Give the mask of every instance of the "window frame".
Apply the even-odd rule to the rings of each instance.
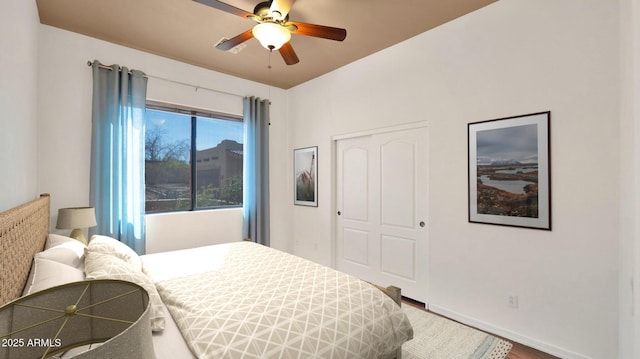
[[[235,115],[200,109],[193,107],[185,106],[155,101],[147,100],[145,106],[145,111],[150,110],[181,114],[190,117],[190,159],[189,163],[190,169],[190,181],[189,185],[190,193],[190,205],[188,209],[176,209],[160,210],[148,212],[146,209],[146,192],[145,195],[145,214],[153,214],[183,212],[191,212],[205,210],[216,210],[242,208],[244,204],[237,205],[215,206],[197,207],[197,194],[198,190],[197,185],[197,149],[196,145],[197,135],[197,118],[207,118],[227,121],[239,123],[243,124],[243,136],[244,134],[244,120],[242,116]],[[243,157],[243,179],[244,177],[244,155]],[[145,175],[145,188],[146,186],[146,173]],[[145,129],[146,127],[146,117],[145,119]],[[242,190],[244,194],[244,185]],[[244,149],[245,144],[242,143]]]

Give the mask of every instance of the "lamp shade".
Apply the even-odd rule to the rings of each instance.
[[[47,289],[18,299],[0,308],[0,341],[10,344],[0,349],[0,359],[23,358],[46,358],[70,349],[96,343],[103,344],[83,351],[73,358],[155,358],[151,334],[148,293],[141,287],[131,282],[115,280],[90,280],[71,283]]]
[[[290,40],[291,34],[289,30],[280,25],[273,23],[266,22],[256,25],[252,30],[254,37],[257,38],[263,47],[269,50],[278,50],[284,44]]]
[[[56,227],[58,229],[72,229],[93,227],[97,224],[94,207],[74,207],[72,208],[63,208],[59,209]]]

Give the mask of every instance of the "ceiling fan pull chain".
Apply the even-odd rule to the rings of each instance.
[[[271,59],[273,51],[271,51],[273,50],[269,51],[268,60],[268,83],[271,83],[271,78],[272,70]],[[271,101],[271,85],[268,85],[268,99],[270,103]]]

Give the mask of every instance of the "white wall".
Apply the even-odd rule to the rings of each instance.
[[[166,213],[152,214],[146,216],[147,239],[146,254],[162,252],[237,241],[242,240],[242,207],[232,209],[208,210],[189,212]]]
[[[619,179],[619,23],[618,2],[597,0],[502,0],[478,11],[290,90],[291,148],[319,145],[319,208],[293,207],[293,233],[295,253],[326,264],[331,263],[333,210],[331,135],[420,121],[428,121],[430,130],[429,222],[429,304],[432,309],[566,358],[617,358]],[[552,232],[467,223],[467,123],[547,110],[551,110]],[[509,294],[519,295],[519,309],[510,309],[506,303]],[[291,160],[282,170],[291,173]]]
[[[39,130],[42,135],[38,160],[39,166],[39,191],[52,193],[52,211],[55,223],[57,209],[62,207],[89,205],[89,191],[92,75],[86,61],[96,59],[105,64],[117,64],[141,70],[152,76],[148,83],[148,98],[152,99],[238,115],[242,115],[242,96],[271,97],[271,153],[277,166],[286,144],[286,93],[281,90],[204,69],[44,25],[40,25],[39,51]],[[222,241],[241,240],[241,211],[205,211],[200,213],[172,214],[162,215],[163,219],[149,218],[147,225],[147,242],[151,251],[180,247],[185,248]],[[273,233],[272,243],[274,247],[287,250],[288,246],[285,236],[287,229],[276,229]],[[277,202],[272,205],[272,215],[276,222],[286,220],[288,207]],[[180,223],[180,238],[176,238],[177,232],[166,230],[166,223]],[[276,173],[272,192],[276,198],[281,192]],[[193,85],[199,88],[162,80],[155,77]],[[219,90],[233,95],[212,91],[206,89]],[[210,234],[213,225],[216,233]]]
[[[621,114],[620,143],[620,209],[621,213],[620,224],[620,275],[619,290],[620,296],[619,313],[619,336],[620,358],[640,358],[640,315],[636,315],[640,309],[640,295],[634,294],[634,285],[636,294],[640,275],[640,163],[640,104],[640,27],[640,0],[622,0],[620,8],[621,24],[620,28],[621,48],[621,100],[620,104]]]
[[[0,1],[0,149],[0,164],[2,169],[0,177],[0,211],[8,209],[37,197],[37,143],[38,139],[37,124],[38,27],[39,23],[35,1]]]

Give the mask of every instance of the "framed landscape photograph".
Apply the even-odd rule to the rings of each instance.
[[[300,205],[318,207],[317,192],[318,188],[317,177],[317,157],[318,147],[307,147],[309,148],[294,149],[294,172],[295,176],[294,181],[294,191],[295,205]]]
[[[551,230],[550,163],[550,111],[467,124],[468,126],[469,222],[522,227]]]

